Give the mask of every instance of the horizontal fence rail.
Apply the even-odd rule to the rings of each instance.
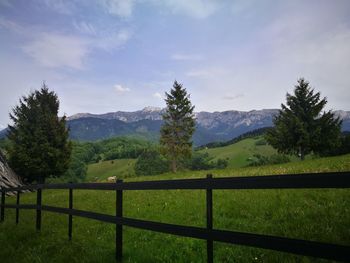
[[[122,182],[117,184],[107,183],[84,183],[62,184],[46,184],[30,185],[21,187],[4,189],[1,191],[12,192],[28,190],[47,189],[70,189],[93,190],[172,190],[181,189],[185,190],[216,189],[284,189],[329,188],[350,188],[350,172],[334,172],[332,173],[318,173],[277,175],[263,176],[236,177],[220,178],[211,178],[169,180],[134,182]]]
[[[19,219],[19,209],[31,209],[36,210],[36,230],[41,230],[41,211],[65,214],[69,216],[68,227],[69,241],[72,237],[72,217],[77,216],[114,224],[116,225],[116,258],[119,262],[122,258],[122,227],[125,226],[181,236],[207,240],[207,262],[213,262],[213,241],[242,245],[279,251],[333,260],[350,261],[350,246],[337,245],[333,244],[274,236],[213,229],[212,196],[212,190],[219,189],[268,189],[345,188],[350,188],[350,172],[336,172],[334,173],[315,173],[291,175],[254,176],[246,177],[214,178],[209,174],[207,178],[197,179],[170,180],[135,182],[123,182],[119,180],[115,183],[46,184],[32,185],[14,188],[1,189],[1,215],[0,220],[4,222],[5,208],[16,209],[16,224]],[[176,190],[174,189],[193,190],[206,190],[207,216],[207,228],[170,224],[123,217],[122,212],[124,190]],[[116,190],[116,216],[87,211],[73,209],[73,189],[94,190]],[[69,189],[69,208],[42,205],[42,189]],[[19,204],[20,191],[37,190],[37,204]],[[17,204],[5,204],[5,192],[17,192]]]

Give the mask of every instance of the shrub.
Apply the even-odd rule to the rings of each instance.
[[[249,162],[248,166],[259,166],[271,164],[278,164],[290,162],[290,160],[288,156],[280,154],[276,154],[269,156],[271,157],[261,155],[259,154],[254,154],[253,157],[248,159]]]
[[[215,161],[211,160],[214,159],[210,157],[208,153],[194,153],[188,167],[192,170],[207,170],[216,168],[218,169],[222,169],[226,168],[228,164],[228,160],[226,159],[220,159],[220,158]]]
[[[135,171],[136,175],[154,175],[164,173],[168,171],[169,171],[169,163],[158,151],[154,150],[149,150],[151,151],[146,151],[139,156],[135,164]]]
[[[219,169],[225,169],[228,165],[228,159],[221,159],[219,158],[216,163],[216,168]]]
[[[192,170],[206,170],[214,168],[214,166],[215,166],[213,162],[211,162],[211,158],[210,158],[208,153],[194,153],[192,157],[189,168]]]

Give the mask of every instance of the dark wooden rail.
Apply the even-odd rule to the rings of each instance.
[[[244,177],[214,178],[210,175],[202,179],[193,179],[171,180],[136,182],[124,182],[118,179],[116,184],[106,183],[53,184],[30,185],[17,188],[1,189],[1,212],[0,221],[4,221],[5,215],[5,208],[11,208],[16,209],[16,224],[19,222],[19,209],[36,209],[36,228],[39,232],[41,228],[41,211],[47,211],[54,212],[68,215],[68,238],[72,240],[73,216],[78,216],[114,224],[116,225],[116,258],[119,262],[122,258],[123,225],[136,228],[182,236],[207,240],[207,262],[213,262],[213,242],[215,241],[261,248],[333,260],[344,261],[350,261],[350,246],[332,244],[274,236],[213,229],[213,207],[212,190],[219,189],[292,189],[315,188],[350,188],[350,172],[337,172],[330,173],[260,176]],[[206,190],[207,228],[202,228],[155,222],[123,217],[123,190],[169,190],[171,189],[199,189]],[[112,190],[116,192],[116,216],[81,210],[73,209],[73,189],[100,190]],[[69,208],[42,205],[42,193],[43,189],[69,189]],[[37,204],[20,204],[20,193],[25,190],[37,190]],[[16,205],[5,204],[6,192],[17,192]]]

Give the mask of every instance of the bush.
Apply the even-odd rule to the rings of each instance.
[[[290,162],[290,158],[286,155],[280,154],[274,154],[269,157],[269,164],[279,164],[286,163]]]
[[[221,159],[219,158],[216,163],[216,168],[219,169],[225,169],[228,165],[228,159]]]
[[[139,156],[136,162],[134,167],[136,175],[154,175],[164,173],[168,171],[169,171],[169,163],[165,158],[165,157],[155,150],[149,150],[151,151],[146,151]]]
[[[188,167],[192,170],[207,170],[216,168],[218,169],[222,169],[226,168],[228,164],[228,160],[226,159],[219,159],[216,161],[212,161],[213,158],[209,157],[209,154],[207,153],[194,153]]]
[[[348,132],[344,132],[341,137],[341,141],[339,147],[336,147],[323,152],[321,155],[322,156],[332,156],[341,155],[345,154],[350,153],[350,133]]]
[[[254,154],[253,157],[248,159],[249,162],[248,166],[260,166],[272,164],[280,164],[290,162],[290,160],[288,156],[280,154],[276,154],[269,156],[271,157],[261,155],[259,154]]]
[[[214,166],[208,153],[194,153],[192,157],[189,168],[192,170],[205,170],[212,169]]]

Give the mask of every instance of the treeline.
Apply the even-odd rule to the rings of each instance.
[[[150,142],[145,140],[131,137],[116,137],[109,139],[100,141],[92,142],[73,142],[73,149],[71,157],[71,161],[69,167],[67,171],[63,176],[63,181],[69,181],[76,182],[83,181],[85,178],[87,170],[87,165],[91,163],[95,163],[101,161],[108,160],[132,158],[136,158],[148,149],[156,147]]]
[[[137,176],[144,175],[155,175],[165,173],[171,171],[171,162],[156,148],[145,151],[139,156],[136,162],[135,167],[135,172]],[[228,163],[228,159],[220,159],[214,160],[214,158],[210,157],[208,153],[204,153],[194,152],[190,158],[184,158],[178,159],[177,168],[180,170],[200,170],[219,169],[223,169],[227,167]]]

